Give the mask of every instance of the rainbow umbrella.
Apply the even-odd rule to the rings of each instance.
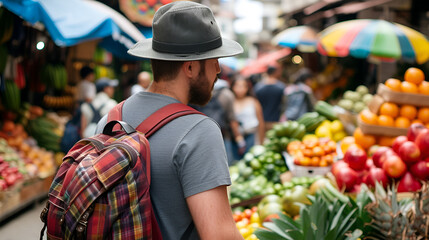
[[[312,28],[308,26],[297,26],[295,27],[291,27],[284,30],[275,35],[272,40],[272,44],[284,47],[295,48],[302,52],[315,52],[316,50],[317,35],[316,31]]]
[[[349,55],[358,58],[374,57],[386,61],[398,59],[402,59],[408,61],[414,61],[420,64],[426,62],[429,58],[429,43],[426,36],[415,30],[400,24],[390,22],[382,20],[362,19],[341,22],[333,25],[320,32],[317,44],[317,50],[324,55],[342,57]]]

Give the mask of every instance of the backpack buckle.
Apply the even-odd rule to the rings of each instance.
[[[47,221],[49,206],[49,201],[47,201],[46,205],[42,211],[40,215],[40,218],[43,223],[46,223]]]
[[[94,207],[92,204],[84,213],[78,222],[76,228],[76,238],[79,239],[85,239],[86,235],[86,231],[88,222],[89,215],[90,216],[94,209]]]

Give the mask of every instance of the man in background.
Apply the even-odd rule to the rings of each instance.
[[[116,86],[118,86],[118,80],[114,79],[114,80],[107,78],[101,78],[96,81],[95,87],[96,85],[97,94],[93,100],[89,103],[83,103],[81,106],[81,110],[82,114],[81,119],[81,137],[89,137],[94,135],[98,121],[112,109],[117,104],[116,100],[112,99]]]
[[[95,74],[93,69],[89,66],[85,66],[81,68],[80,73],[81,81],[78,83],[77,88],[76,99],[79,105],[85,102],[90,102],[92,101],[96,94],[96,88],[94,82],[95,78]]]
[[[284,104],[284,94],[285,84],[279,80],[281,72],[281,67],[277,65],[275,66],[269,66],[266,73],[266,77],[256,84],[254,89],[257,98],[261,104],[265,123],[265,127],[266,131],[272,128],[275,123],[279,122],[282,111]]]
[[[149,88],[152,81],[152,77],[150,73],[146,71],[143,71],[139,73],[137,77],[137,83],[132,86],[131,91],[131,95],[132,95],[141,91],[145,91]]]

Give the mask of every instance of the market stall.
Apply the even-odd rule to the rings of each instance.
[[[55,1],[6,1],[0,1],[0,69],[0,196],[0,222],[7,219],[23,208],[46,197],[57,167],[61,163],[65,153],[60,150],[60,142],[63,136],[66,122],[70,119],[75,107],[75,86],[77,82],[79,69],[86,64],[95,68],[96,77],[116,77],[117,72],[112,67],[114,57],[131,62],[133,58],[126,58],[126,50],[139,40],[144,38],[141,32],[123,16],[107,6],[97,1],[70,1],[59,4]]]

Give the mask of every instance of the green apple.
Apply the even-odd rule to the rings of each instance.
[[[293,217],[294,216],[299,215],[300,209],[300,205],[295,203],[311,204],[307,197],[309,193],[308,189],[302,186],[298,185],[291,189],[286,190],[283,196],[282,201],[283,208],[285,211],[287,213]]]

